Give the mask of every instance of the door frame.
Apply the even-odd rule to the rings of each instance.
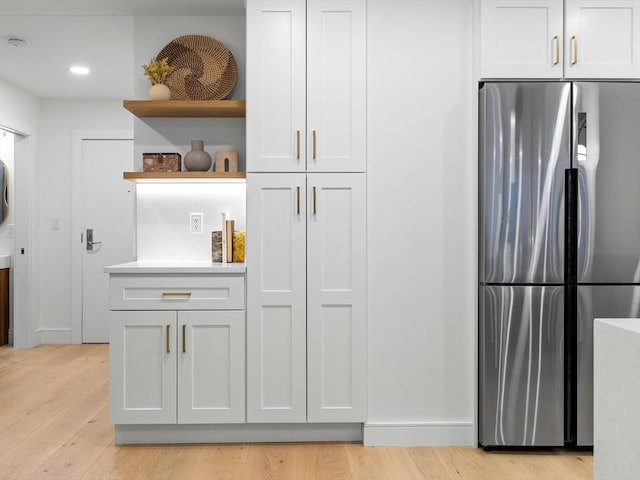
[[[86,140],[133,140],[133,130],[129,129],[117,130],[110,129],[106,130],[72,130],[72,195],[71,230],[71,341],[75,344],[82,344],[82,305],[83,277],[82,272],[84,244],[82,234],[82,211],[81,207],[82,187],[82,142]]]
[[[37,265],[37,249],[32,248],[31,221],[36,203],[31,194],[35,179],[31,174],[35,160],[36,150],[34,135],[37,131],[32,126],[12,118],[4,117],[0,111],[0,125],[6,130],[14,134],[14,170],[13,175],[14,203],[15,219],[22,217],[23,221],[15,221],[15,248],[11,266],[14,278],[11,300],[14,304],[12,321],[10,333],[10,340],[15,348],[30,348],[39,344],[40,340],[37,331],[37,316],[35,303],[37,284],[34,280],[38,277],[34,270]],[[20,248],[26,248],[26,255],[18,254]]]

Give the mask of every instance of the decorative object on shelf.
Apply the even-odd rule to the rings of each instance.
[[[191,171],[208,171],[212,164],[212,160],[210,154],[204,151],[204,140],[191,140],[191,150],[184,156],[184,165],[186,170]]]
[[[181,155],[178,153],[143,153],[143,172],[181,172]]]
[[[223,259],[222,236],[222,231],[218,230],[212,232],[212,262],[221,263]]]
[[[159,59],[168,58],[168,63],[176,70],[167,78],[167,84],[171,91],[172,98],[178,100],[221,100],[230,95],[234,88],[237,80],[237,65],[234,57],[225,45],[210,37],[202,35],[186,35],[174,39],[161,50],[156,58]]]
[[[233,231],[233,262],[237,262],[242,263],[245,261],[245,231]]]
[[[238,159],[237,152],[233,150],[218,150],[215,156],[214,171],[219,172],[238,172]]]
[[[149,91],[149,100],[169,100],[171,97],[171,90],[166,84],[167,80],[171,74],[175,71],[175,67],[169,65],[167,57],[158,57],[162,59],[151,60],[150,63],[143,66],[145,73],[151,82],[152,85]]]

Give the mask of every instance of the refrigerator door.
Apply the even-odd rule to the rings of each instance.
[[[569,83],[520,83],[485,83],[480,90],[479,202],[480,206],[479,259],[480,282],[496,284],[513,283],[562,283],[564,279],[564,170],[570,167],[570,135],[571,89]]]
[[[574,84],[574,167],[578,168],[578,214],[579,218],[578,235],[578,283],[640,283],[640,216],[637,209],[640,204],[640,189],[638,185],[640,176],[640,83],[581,82]]]
[[[586,286],[580,285],[578,287],[577,334],[577,445],[582,446],[593,446],[593,318],[640,318],[640,285],[608,285]]]
[[[564,286],[481,286],[479,294],[480,304],[479,347],[479,443],[484,446],[562,446],[564,442],[564,339]]]

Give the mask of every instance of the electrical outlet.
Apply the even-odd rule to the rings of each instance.
[[[203,214],[201,213],[191,213],[190,216],[190,233],[202,233],[203,231]]]

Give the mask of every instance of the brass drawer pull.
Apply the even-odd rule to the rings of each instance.
[[[166,325],[166,353],[170,353],[170,325]]]
[[[182,327],[182,352],[185,353],[186,353],[186,324],[183,324]]]
[[[162,292],[162,296],[165,297],[165,296],[170,297],[189,297],[191,296],[191,292]]]

